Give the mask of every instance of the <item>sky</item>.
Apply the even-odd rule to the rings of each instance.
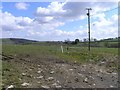
[[[73,41],[77,38],[81,40],[85,39],[83,38],[88,38],[88,21],[87,23],[88,18],[86,14],[87,12],[86,8],[93,8],[90,12],[91,18],[90,16],[91,22],[91,38],[101,39],[106,38],[111,38],[118,37],[118,3],[116,2],[71,2],[67,0],[63,2],[54,1],[52,2],[2,2],[1,11],[0,9],[2,31],[2,35],[0,35],[0,38],[22,38],[34,40],[43,41],[63,41],[68,39]]]

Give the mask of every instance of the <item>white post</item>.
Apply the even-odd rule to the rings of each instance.
[[[63,54],[63,46],[61,44],[61,50]]]

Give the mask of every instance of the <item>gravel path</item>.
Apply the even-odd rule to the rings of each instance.
[[[16,59],[11,60],[13,61],[11,62],[15,62],[17,66],[18,66],[21,73],[21,77],[23,77],[18,79],[23,83],[21,83],[21,87],[30,88],[67,88],[115,88],[117,87],[118,75],[117,71],[112,67],[108,67],[109,64],[114,62],[110,61],[106,61],[108,60],[101,61],[95,64],[95,63],[80,64],[69,62],[68,62],[51,57],[41,58],[34,59],[28,58],[25,57],[25,58],[20,57]]]

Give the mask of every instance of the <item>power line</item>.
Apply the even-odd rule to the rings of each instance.
[[[106,13],[114,10],[120,7],[117,7],[109,10],[108,10],[101,12],[95,13],[97,14],[89,15],[92,16],[102,13]]]

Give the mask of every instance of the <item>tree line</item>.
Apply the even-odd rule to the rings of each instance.
[[[118,37],[119,38],[115,37],[117,38],[111,38],[98,40],[94,38],[91,38],[91,41],[90,46],[93,47],[102,47],[115,48],[119,48],[120,47],[119,42],[120,38]],[[86,46],[87,48],[88,44],[88,39],[84,38],[83,40],[75,39],[74,41],[70,41],[70,39],[66,39],[64,42],[64,44],[74,45],[83,46],[85,47]]]

